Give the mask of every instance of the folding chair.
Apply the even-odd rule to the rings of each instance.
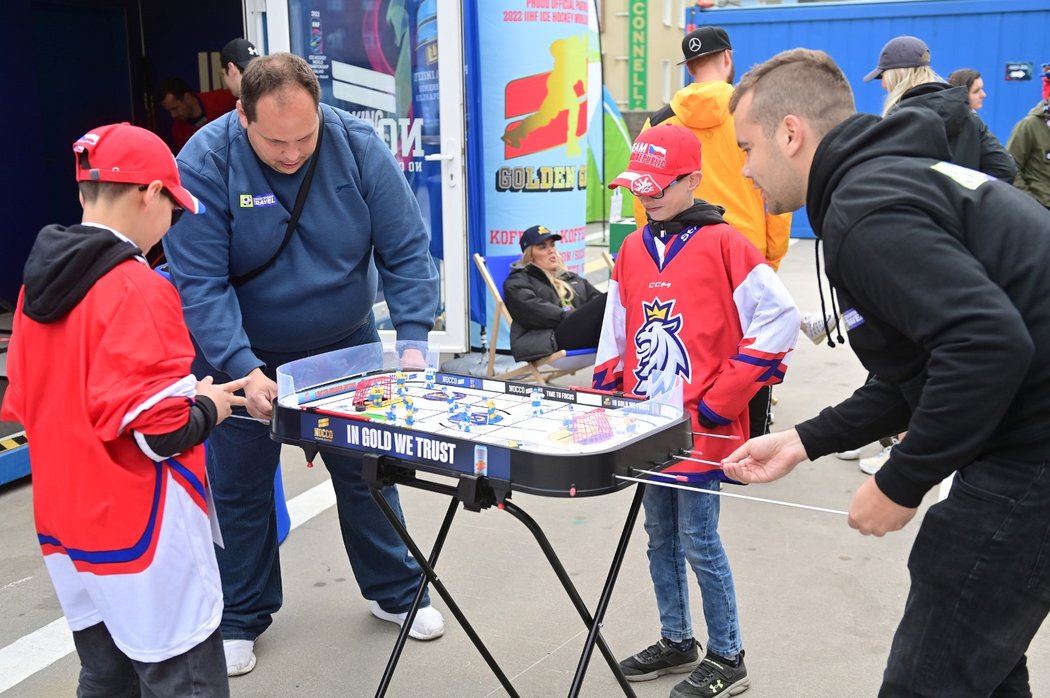
[[[544,384],[554,378],[574,373],[595,363],[596,349],[561,350],[542,358],[526,362],[511,370],[497,375],[495,371],[496,349],[501,323],[506,322],[507,328],[511,326],[513,320],[502,298],[502,285],[509,272],[510,265],[519,259],[518,255],[484,257],[476,253],[472,257],[496,305],[492,327],[488,330],[489,344],[486,377],[506,380],[530,376],[533,382]]]

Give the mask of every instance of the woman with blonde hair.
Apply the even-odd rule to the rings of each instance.
[[[951,86],[930,67],[930,49],[921,39],[904,35],[890,40],[881,51],[877,67],[865,77],[865,82],[881,78],[881,84],[887,92],[883,110],[883,116],[904,108],[928,108],[939,114],[944,121],[947,139],[951,150],[953,163],[1011,182],[1016,174],[1016,165],[1010,155],[971,108],[967,88]]]
[[[561,236],[538,224],[525,230],[519,241],[522,252],[522,259],[513,265],[503,285],[503,298],[513,319],[510,332],[511,352],[516,360],[525,361],[541,358],[557,351],[597,347],[604,313],[606,294],[600,292],[582,276],[567,270],[555,244]]]

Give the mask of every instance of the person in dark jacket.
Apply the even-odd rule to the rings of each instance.
[[[597,347],[604,311],[606,294],[600,292],[583,277],[567,270],[555,243],[562,237],[540,224],[525,230],[519,241],[523,253],[520,261],[513,266],[503,285],[504,301],[514,321],[510,329],[511,352],[516,361],[528,361],[545,357],[557,351]]]
[[[881,85],[888,91],[883,110],[884,116],[904,108],[927,108],[936,112],[943,120],[951,153],[950,162],[1011,182],[1016,174],[1016,166],[1011,156],[971,107],[969,92],[966,88],[954,87],[942,79],[930,66],[930,50],[922,40],[911,36],[899,36],[887,43],[882,50],[877,67],[864,77],[865,82],[881,78]]]
[[[951,155],[940,120],[928,109],[879,117],[855,113],[850,85],[834,61],[824,52],[796,48],[755,67],[744,76],[732,101],[738,138],[749,157],[745,172],[763,192],[773,213],[806,207],[815,234],[825,245],[826,273],[841,301],[851,347],[874,378],[846,400],[789,430],[749,440],[723,462],[727,476],[752,484],[785,476],[799,462],[861,445],[883,434],[906,430],[909,436],[894,448],[888,462],[856,491],[850,506],[849,524],[864,534],[882,535],[902,528],[913,518],[924,495],[946,477],[955,476],[947,498],[931,507],[922,521],[909,560],[911,588],[890,652],[879,696],[1031,696],[1025,653],[1050,608],[1050,467],[1050,362],[1050,278],[1044,267],[1050,255],[1050,213],[1013,186],[948,162]]]

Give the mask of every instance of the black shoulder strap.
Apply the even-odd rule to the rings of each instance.
[[[324,127],[324,113],[319,109],[319,128],[317,142],[308,169],[300,186],[283,241],[274,254],[263,264],[242,275],[231,275],[230,282],[234,287],[239,287],[258,276],[271,266],[285,249],[295,231],[300,216],[309,192],[316,167],[320,156]]]
[[[665,105],[661,110],[654,112],[650,118],[650,127],[655,126],[665,121],[675,115],[673,110],[670,105]]]

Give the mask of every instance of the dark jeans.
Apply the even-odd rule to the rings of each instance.
[[[202,698],[225,698],[230,695],[221,633],[217,630],[205,640],[187,652],[160,662],[150,663],[130,659],[117,647],[103,622],[73,633],[74,641],[81,663],[77,698],[171,698],[187,696]]]
[[[555,329],[554,334],[557,350],[591,349],[596,348],[600,337],[606,302],[606,293],[601,293],[567,314]]]
[[[272,615],[283,605],[273,482],[282,446],[270,438],[268,425],[243,419],[228,419],[213,431],[208,440],[207,467],[225,548],[215,548],[226,603],[220,628],[225,639],[255,639],[272,623]],[[324,453],[323,460],[331,476],[343,542],[363,597],[377,601],[384,610],[393,613],[408,611],[421,578],[421,570],[374,501],[361,474],[360,458]],[[297,354],[280,354],[254,351],[265,362],[271,379],[277,366],[289,361],[337,349],[379,341],[374,319],[335,345]],[[396,487],[383,488],[383,495],[404,523]]]
[[[903,616],[893,641],[879,696],[885,698],[928,696],[975,697],[1031,696],[1025,653],[1050,608],[1050,467],[1046,464],[1033,464],[988,457],[970,464],[956,475],[948,499],[928,509],[909,557],[911,585]]]

